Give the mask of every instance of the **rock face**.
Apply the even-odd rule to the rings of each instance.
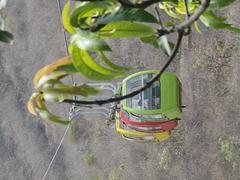
[[[179,123],[179,127],[174,131],[170,140],[159,144],[137,144],[124,141],[116,134],[113,126],[108,127],[104,125],[104,117],[99,116],[95,117],[80,116],[74,119],[71,127],[45,179],[54,180],[68,179],[75,180],[90,180],[121,179],[142,180],[149,179],[153,180],[166,179],[238,179],[240,175],[240,131],[240,82],[238,74],[240,73],[240,35],[222,31],[215,31],[202,27],[202,34],[192,33],[191,38],[191,44],[186,37],[181,52],[168,70],[177,73],[182,82],[183,90],[183,103],[188,107],[184,110],[182,119]],[[15,35],[15,43],[11,46],[4,44],[0,44],[0,152],[0,180],[13,180],[42,179],[66,127],[46,122],[31,116],[27,111],[25,105],[32,92],[32,78],[37,70],[56,59],[64,56],[65,52],[63,33],[59,19],[56,1],[41,0],[41,1],[25,0],[21,1],[8,1],[7,8],[6,28]],[[113,46],[113,53],[108,55],[117,63],[134,67],[149,69],[159,69],[167,57],[149,46],[140,44],[137,40],[117,40],[109,43]],[[227,16],[232,23],[240,25],[240,3],[236,2],[233,6],[226,9],[223,15]],[[67,115],[66,107],[60,107],[56,109]]]

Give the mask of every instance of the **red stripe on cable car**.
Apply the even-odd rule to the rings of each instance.
[[[122,111],[120,113],[120,118],[126,125],[130,125],[142,127],[159,127],[159,129],[166,131],[168,131],[174,129],[177,125],[177,120],[172,120],[164,122],[138,122],[131,120],[126,117]]]

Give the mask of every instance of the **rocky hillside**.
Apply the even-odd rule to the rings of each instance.
[[[185,180],[199,179],[219,180],[223,179],[234,180],[239,179],[240,175],[240,79],[240,35],[228,32],[207,29],[201,26],[202,34],[193,33],[190,39],[186,38],[177,58],[168,70],[177,73],[182,83],[183,91],[183,102],[187,107],[177,129],[173,132],[171,140],[157,144],[137,144],[124,141],[116,134],[113,126],[108,127],[104,123],[104,116],[81,116],[74,118],[73,123],[45,179],[54,180],[159,180]],[[11,46],[4,44],[0,44],[0,163],[0,180],[38,180],[42,178],[62,136],[66,127],[43,121],[32,116],[27,111],[25,105],[32,92],[32,79],[36,71],[53,60],[64,56],[65,52],[63,33],[59,19],[57,2],[46,0],[35,1],[29,0],[9,1],[7,5],[7,15],[5,27],[15,34],[15,43]],[[117,40],[112,42],[114,54],[109,54],[116,64],[129,65],[138,69],[158,69],[164,63],[166,56],[149,46],[141,44],[137,41]],[[240,25],[240,2],[238,1],[232,7],[226,8],[223,14],[228,17],[233,24]],[[67,115],[68,106],[56,108],[63,115]]]

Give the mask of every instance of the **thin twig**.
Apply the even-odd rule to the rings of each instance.
[[[159,80],[159,79],[162,74],[167,68],[173,60],[175,57],[177,53],[179,48],[180,48],[180,43],[181,45],[183,35],[183,31],[178,31],[178,37],[177,42],[175,46],[171,56],[168,59],[166,63],[163,67],[159,72],[158,74],[153,77],[150,81],[146,83],[146,85],[139,89],[133,92],[126,95],[117,97],[115,98],[111,98],[104,100],[83,101],[79,100],[73,100],[69,99],[62,101],[65,103],[85,104],[94,104],[101,105],[114,102],[123,100],[129,98],[133,97],[134,96],[151,87],[151,86],[155,81]]]
[[[187,20],[190,16],[188,5],[188,0],[184,0],[184,4],[186,13],[186,18]]]
[[[158,18],[160,29],[163,29],[164,27],[162,22],[161,19],[160,13],[157,5],[155,5],[155,8],[154,6],[156,14]]]

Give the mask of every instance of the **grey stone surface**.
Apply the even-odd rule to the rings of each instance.
[[[46,179],[53,180],[67,179],[76,180],[121,179],[142,180],[177,179],[181,180],[204,179],[220,180],[225,179],[234,180],[240,178],[240,131],[240,95],[240,82],[239,78],[240,68],[239,56],[240,35],[222,31],[215,31],[202,27],[202,34],[193,33],[191,47],[186,37],[180,53],[174,63],[170,66],[169,70],[177,73],[182,82],[183,90],[183,103],[188,107],[184,110],[182,119],[177,130],[173,131],[171,140],[157,144],[137,144],[124,141],[116,134],[113,126],[105,126],[103,117],[91,117],[83,116],[76,118],[48,174]],[[39,0],[41,1],[21,0],[23,1],[9,1],[7,6],[8,10],[6,26],[15,36],[15,43],[11,46],[0,44],[0,50],[0,162],[0,180],[14,180],[41,179],[59,142],[65,127],[43,121],[32,116],[27,111],[25,105],[32,92],[32,79],[36,71],[42,67],[65,54],[63,34],[59,20],[56,1]],[[167,57],[147,45],[142,45],[137,41],[117,40],[112,42],[114,53],[108,55],[117,63],[131,66],[137,69],[141,67],[147,69],[159,69]],[[240,5],[238,1],[234,6],[226,9],[223,14],[230,18],[231,22],[240,25]],[[228,152],[232,158],[228,161],[226,157],[226,151],[221,150],[221,138],[227,140],[232,148]],[[85,159],[90,154],[94,160],[92,165],[88,165]]]

